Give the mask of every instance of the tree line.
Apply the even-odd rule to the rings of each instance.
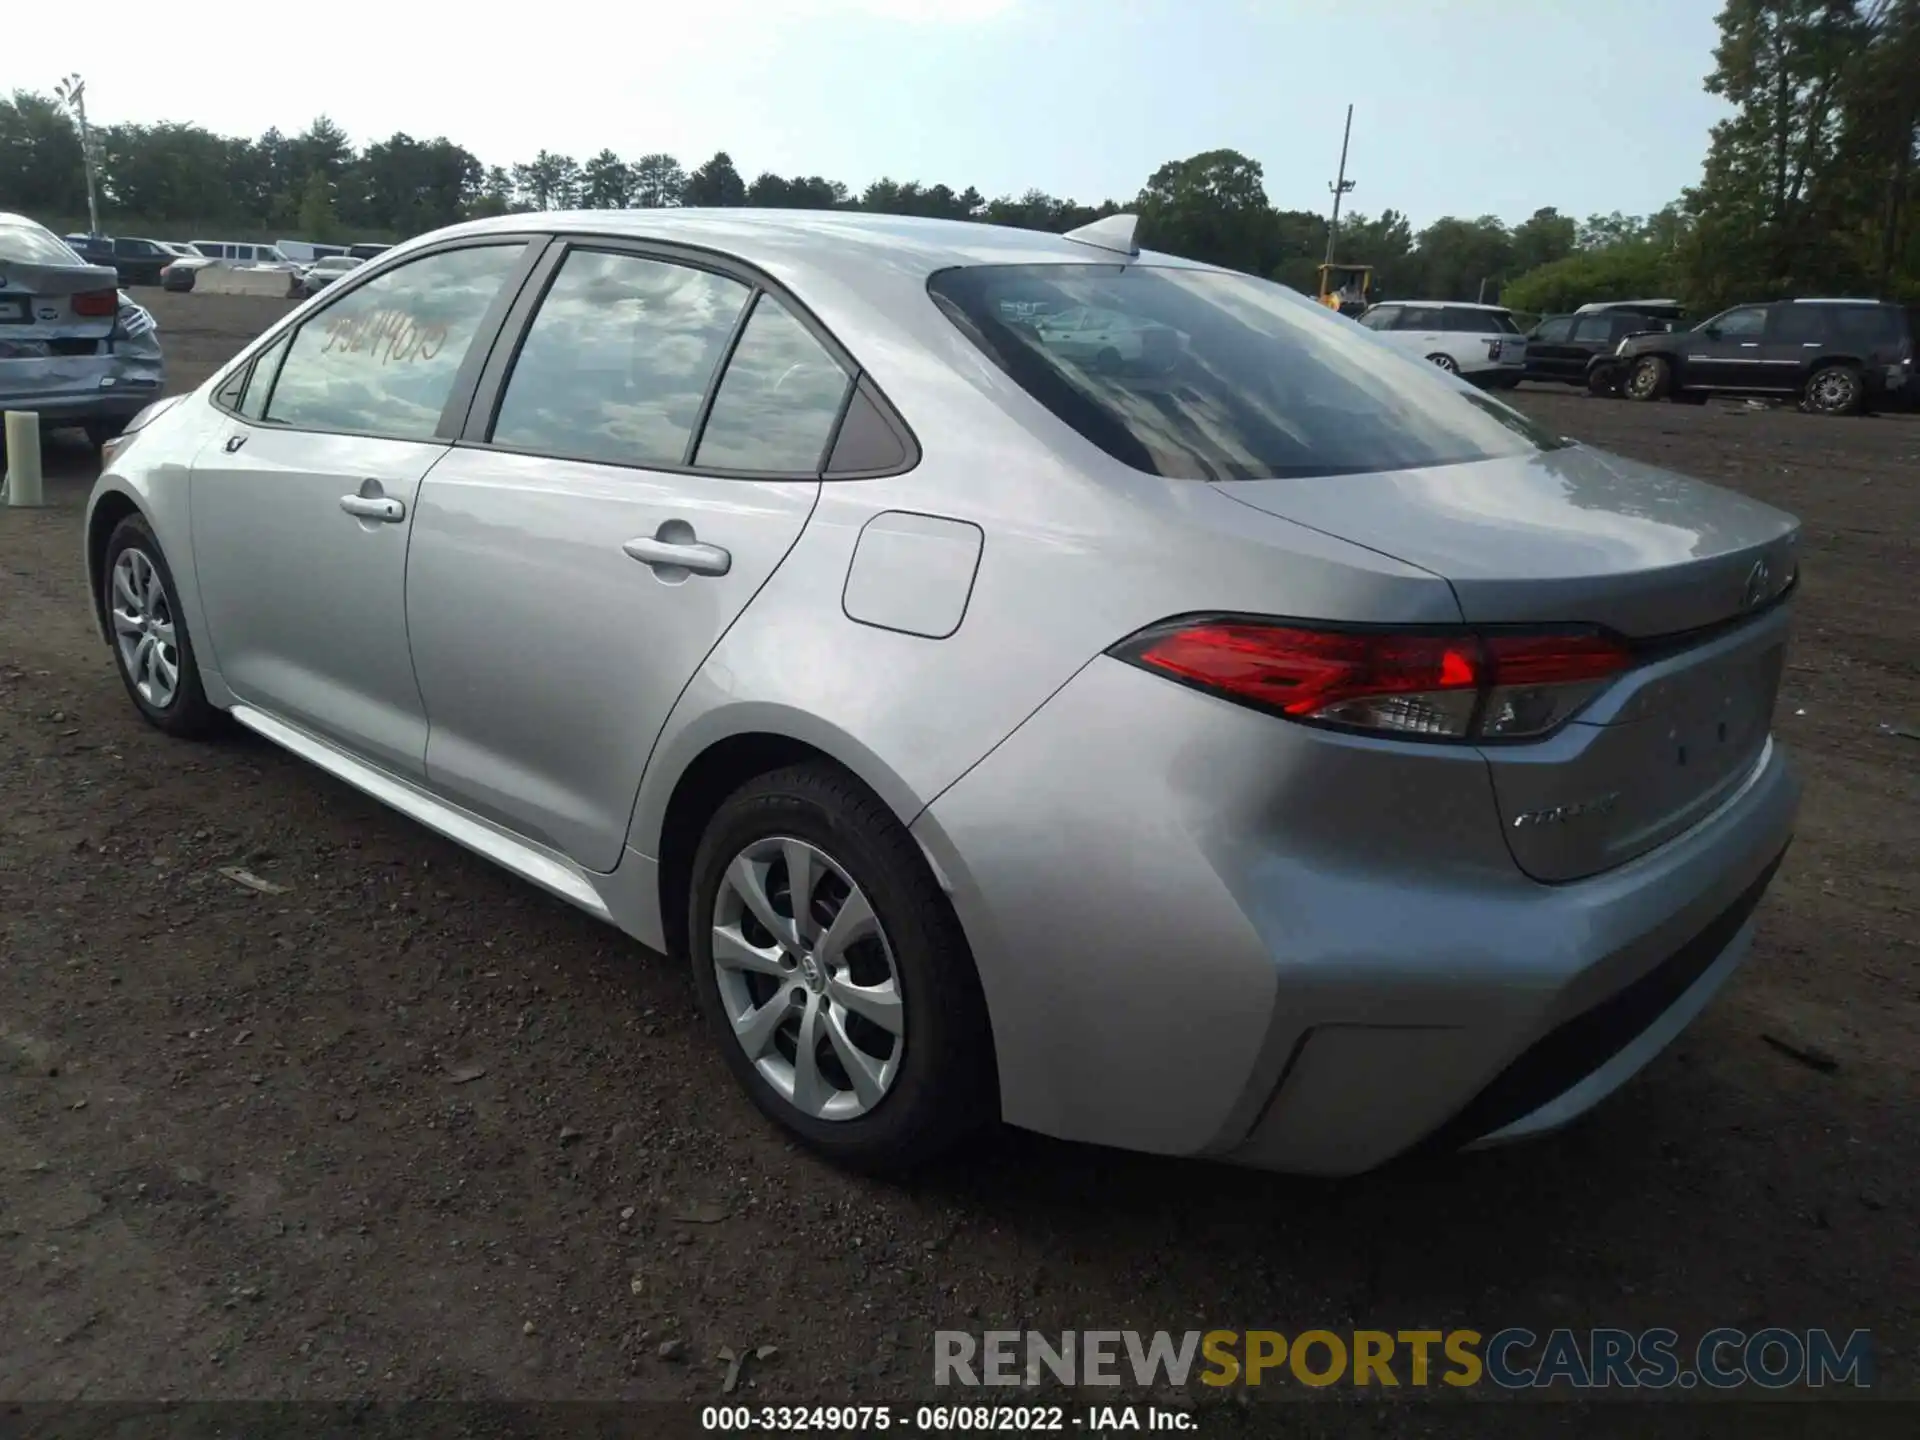
[[[1920,8],[1920,0],[1726,0],[1707,90],[1728,100],[1735,113],[1714,130],[1701,181],[1654,214],[1574,217],[1547,206],[1512,225],[1495,216],[1443,217],[1417,230],[1396,210],[1342,218],[1337,258],[1374,265],[1376,295],[1493,301],[1540,313],[1592,300],[1674,295],[1699,308],[1781,295],[1875,293],[1920,300]],[[859,190],[821,176],[744,175],[725,151],[691,168],[664,152],[627,159],[608,148],[585,160],[543,150],[526,163],[493,167],[445,136],[423,140],[401,133],[358,147],[324,115],[294,136],[225,137],[185,122],[103,126],[93,131],[105,229],[175,238],[397,239],[475,216],[551,209],[745,205],[922,215],[1062,231],[1125,208],[1141,213],[1144,244],[1312,289],[1329,238],[1326,216],[1271,203],[1259,161],[1227,148],[1166,162],[1129,201],[1087,204],[1034,190],[990,199],[975,188],[881,178]],[[20,90],[0,104],[0,205],[70,229],[87,210],[78,132],[52,97]]]

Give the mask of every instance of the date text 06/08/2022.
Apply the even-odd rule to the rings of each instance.
[[[995,1405],[962,1403],[937,1405],[705,1406],[700,1415],[703,1430],[736,1433],[860,1433],[898,1430],[908,1433],[1003,1433],[1079,1431],[1083,1433],[1106,1434],[1121,1431],[1185,1432],[1197,1428],[1197,1416],[1183,1409],[1145,1405]]]

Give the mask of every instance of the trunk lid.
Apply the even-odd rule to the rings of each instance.
[[[9,343],[23,348],[33,343],[45,354],[47,341],[100,341],[111,335],[118,310],[118,276],[112,268],[88,265],[43,265],[0,257],[0,354]]]
[[[1484,746],[1509,847],[1522,870],[1543,881],[1571,881],[1625,862],[1696,824],[1740,788],[1764,758],[1785,654],[1788,608],[1775,602],[1795,571],[1799,527],[1792,517],[1742,495],[1578,446],[1524,457],[1375,475],[1225,482],[1216,487],[1242,503],[1379,551],[1447,579],[1469,624],[1599,625],[1641,643],[1642,659],[1567,726],[1543,741]]]

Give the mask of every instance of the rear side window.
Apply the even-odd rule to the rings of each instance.
[[[466,247],[425,256],[373,278],[314,316],[295,333],[266,410],[266,420],[295,428],[360,433],[407,440],[432,439],[467,350],[501,288],[522,257],[523,244]]]
[[[1817,343],[1833,336],[1835,316],[1830,312],[1822,314],[1824,307],[1790,304],[1784,304],[1775,308],[1770,329],[1770,338],[1781,343]]]
[[[1579,342],[1603,342],[1612,338],[1620,326],[1619,316],[1603,313],[1597,313],[1579,317],[1575,323],[1572,339]]]
[[[566,257],[533,319],[505,389],[490,438],[495,444],[555,456],[636,466],[685,464],[706,392],[751,294],[745,283],[717,273],[632,254],[575,250]]]
[[[1899,343],[1901,312],[1889,306],[1848,306],[1835,308],[1832,322],[1834,333],[1844,343],[1861,346],[1877,346]]]
[[[1188,268],[1073,264],[950,268],[931,277],[930,291],[955,324],[1038,402],[1109,456],[1147,473],[1196,480],[1309,477],[1431,466],[1535,453],[1564,443],[1512,409],[1447,379],[1435,368],[1354,335],[1328,311],[1280,286],[1243,275]],[[1003,306],[1041,302],[1053,310],[1082,306],[1118,312],[1131,322],[1126,344],[1096,348],[1003,320]]]
[[[696,463],[704,468],[817,474],[852,378],[790,311],[765,292],[758,299],[720,383],[696,453]]]

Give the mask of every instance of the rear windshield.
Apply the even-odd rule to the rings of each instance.
[[[1132,468],[1171,478],[1214,480],[1308,477],[1434,466],[1529,454],[1565,444],[1511,408],[1469,389],[1422,361],[1399,356],[1356,326],[1278,285],[1231,273],[1140,265],[971,266],[936,273],[928,288],[952,320],[1021,387],[1088,440]]]
[[[36,226],[0,223],[0,259],[20,264],[71,267],[85,263],[71,247],[52,233]]]

